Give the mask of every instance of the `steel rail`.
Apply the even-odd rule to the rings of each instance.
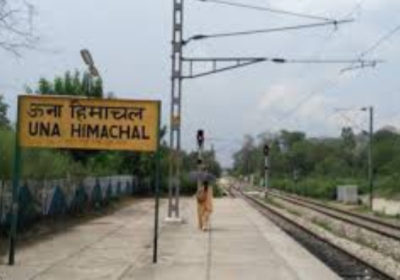
[[[390,223],[379,220],[363,215],[340,209],[330,206],[300,198],[281,194],[278,194],[274,192],[270,192],[269,195],[285,201],[314,211],[338,220],[360,227],[378,234],[395,240],[400,242],[400,227]],[[396,231],[396,234],[393,232]]]
[[[263,215],[269,218],[270,214],[280,219],[296,228],[310,236],[315,239],[329,246],[334,250],[341,253],[349,258],[354,260],[357,263],[372,271],[378,278],[372,278],[375,279],[383,279],[392,280],[397,279],[373,265],[361,259],[357,256],[350,252],[345,250],[323,238],[304,226],[288,218],[277,211],[265,203],[246,194],[240,191],[239,194],[242,198],[255,208]],[[339,270],[335,272],[340,273]]]

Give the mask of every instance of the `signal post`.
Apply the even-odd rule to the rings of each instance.
[[[204,131],[201,129],[197,131],[197,140],[198,150],[197,167],[198,171],[197,190],[199,191],[201,187],[201,182],[200,177],[203,170],[204,165],[203,162],[204,141]]]
[[[268,193],[269,175],[269,156],[270,148],[268,144],[266,143],[265,143],[263,148],[264,158],[264,196],[266,197]]]

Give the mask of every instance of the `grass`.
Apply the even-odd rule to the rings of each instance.
[[[328,231],[333,232],[333,228],[332,227],[328,222],[321,220],[317,218],[313,218],[312,217],[311,222],[324,229]]]
[[[274,206],[285,209],[287,208],[285,207],[274,199],[270,197],[266,197],[265,199],[264,197],[264,202],[265,202]]]
[[[351,239],[349,239],[361,245],[369,248],[373,250],[378,251],[379,247],[377,243],[373,242],[373,240],[369,239],[367,239],[360,234],[357,234],[355,238]]]
[[[353,211],[364,214],[370,213],[370,211],[369,206],[365,205],[360,205],[357,207],[353,208]]]
[[[371,212],[369,206],[365,205],[361,205],[352,209],[352,211],[363,214],[370,215],[387,220],[400,220],[400,213],[395,215],[389,215],[382,211],[377,211]]]
[[[310,222],[323,229],[330,232],[335,235],[339,237],[344,238],[350,241],[355,242],[363,246],[371,249],[375,251],[379,251],[379,245],[375,242],[366,238],[360,234],[356,234],[355,237],[350,237],[348,235],[343,227],[338,229],[338,228],[335,229],[329,222],[314,217],[310,219]],[[296,216],[302,216],[300,212],[294,209],[289,208],[284,206],[278,202],[271,198],[265,198],[265,202],[275,206],[281,208],[290,213]],[[365,205],[358,207],[356,211],[364,213],[366,212],[370,213],[369,208]],[[376,215],[384,215],[387,219],[387,215],[382,213],[376,212]],[[392,256],[397,260],[400,260],[396,256]],[[397,215],[397,218],[400,218],[400,215]]]
[[[294,209],[289,208],[283,205],[274,199],[270,197],[268,197],[264,199],[265,202],[272,205],[277,207],[283,209],[293,215],[300,217],[303,215],[298,211]]]
[[[286,210],[290,213],[296,216],[300,217],[303,215],[298,211],[293,209],[287,208]]]

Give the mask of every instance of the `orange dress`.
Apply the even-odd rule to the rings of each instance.
[[[208,187],[208,189],[206,195],[206,199],[202,202],[198,202],[198,216],[199,228],[203,230],[205,230],[209,225],[209,218],[213,210],[213,191],[212,187]],[[204,191],[204,187],[202,187],[203,189]]]

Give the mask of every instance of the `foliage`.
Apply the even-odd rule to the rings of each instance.
[[[131,174],[138,177],[145,194],[150,194],[153,190],[155,174],[155,155],[147,153],[109,151],[75,150],[63,149],[27,149],[22,151],[22,178],[27,179],[54,179],[67,177],[80,178],[87,176],[105,176],[119,174]],[[91,91],[86,91],[87,87],[85,85],[88,81],[88,77],[84,75],[82,79],[77,71],[72,77],[68,71],[63,78],[57,77],[52,83],[45,79],[40,79],[35,92],[45,95],[85,95],[91,97],[103,97],[101,80],[96,81]],[[15,132],[8,126],[9,122],[6,118],[0,118],[2,124],[0,128],[0,180],[11,180],[13,155],[15,143]],[[182,161],[182,175],[181,182],[183,195],[190,195],[195,191],[197,186],[188,180],[188,173],[197,169],[197,152],[188,152],[182,151],[180,156]],[[160,132],[161,142],[160,150],[161,166],[161,188],[163,193],[167,193],[168,185],[170,150],[164,139],[167,133],[167,128],[163,127]],[[207,171],[219,177],[222,169],[216,159],[215,151],[211,150],[203,153]],[[0,117],[5,116],[8,107],[0,100]]]
[[[11,130],[3,128],[0,128],[0,180],[9,180],[11,177],[11,169],[13,157],[14,146],[14,142],[15,136],[13,132]]]
[[[181,194],[184,195],[193,195],[196,193],[197,189],[197,183],[193,181],[191,181],[188,177],[186,173],[182,178],[181,183]]]
[[[78,96],[83,96],[93,98],[103,98],[103,87],[101,79],[93,79],[87,72],[81,75],[79,71],[75,71],[72,75],[70,71],[66,71],[63,77],[56,77],[53,82],[50,81],[42,77],[38,82],[35,91],[28,87],[26,91],[29,93],[35,92],[36,94],[45,95]],[[75,150],[68,150],[68,152],[74,161],[78,162],[83,165],[88,165],[92,166],[94,162],[93,158],[97,158],[101,161],[102,156],[98,154],[101,151],[91,150],[73,149]],[[96,167],[93,167],[98,175],[106,173],[104,164],[102,165],[96,163]],[[109,172],[114,173],[114,168]],[[110,167],[114,167],[117,165],[110,165]],[[116,159],[115,155],[114,157],[112,162]],[[119,163],[122,160],[118,159]]]
[[[9,119],[7,117],[8,105],[4,102],[3,98],[4,99],[3,95],[0,94],[0,128],[2,128],[9,127],[10,123]]]
[[[197,182],[192,181],[190,181],[186,173],[186,175],[183,176],[181,186],[181,193],[182,195],[191,196],[195,194],[197,190]],[[215,198],[222,197],[223,195],[223,191],[218,185],[218,184],[213,183],[211,186],[213,190],[213,194]]]
[[[216,155],[214,150],[212,150],[206,151],[208,150],[202,152],[203,160],[205,167],[204,167],[206,171],[212,174],[217,177],[220,177],[221,173],[222,173],[222,169],[220,165],[217,161],[216,159]],[[182,154],[182,167],[184,172],[188,173],[192,171],[196,171],[198,167],[197,165],[198,153],[197,151],[193,151],[188,153],[184,152]]]
[[[261,146],[257,147],[255,144],[255,140],[252,136],[246,135],[244,138],[244,142],[241,150],[235,153],[233,157],[235,162],[234,169],[236,173],[244,175],[248,175],[252,173],[255,169],[258,170],[263,167],[261,165],[263,161],[263,156],[260,152]]]
[[[24,149],[22,152],[22,177],[25,179],[51,179],[64,178],[70,176],[80,178],[89,175],[110,175],[121,174],[119,168],[123,159],[119,152],[102,152],[89,158],[86,164],[80,161],[75,160],[67,151],[47,149]],[[15,144],[15,132],[9,129],[0,129],[0,180],[10,180],[12,175],[13,152]]]
[[[104,98],[103,88],[103,84],[101,78],[93,79],[90,74],[85,72],[82,76],[79,71],[75,71],[73,75],[69,70],[61,77],[59,76],[55,78],[53,82],[49,81],[48,79],[42,78],[39,80],[35,90],[28,88],[27,91],[32,92],[43,95],[57,95],[80,96],[84,96],[94,98]]]
[[[223,196],[224,194],[224,193],[222,189],[218,184],[214,184],[213,187],[213,194],[215,198],[218,198]]]
[[[360,186],[363,193],[368,191],[368,159],[367,154],[368,138],[365,134],[355,135],[351,128],[343,128],[340,138],[308,138],[303,132],[292,132],[284,131],[267,139],[263,139],[257,144],[250,136],[246,136],[245,140],[241,148],[234,156],[234,162],[233,173],[237,175],[247,175],[254,174],[258,177],[263,177],[264,157],[262,150],[264,143],[268,142],[270,146],[270,167],[271,187],[279,188],[316,197],[334,198],[336,185],[345,184],[356,184]],[[375,187],[378,193],[387,194],[400,193],[400,187],[399,183],[400,175],[398,168],[400,164],[400,135],[390,130],[380,130],[373,135],[373,155],[375,171]]]
[[[123,159],[121,152],[107,151],[103,151],[91,157],[90,157],[87,163],[89,173],[95,176],[106,176],[120,174],[124,174],[124,172],[120,172],[120,169]]]
[[[30,149],[22,151],[22,178],[29,179],[52,179],[65,177],[73,164],[70,159],[67,155],[57,151],[46,149]]]
[[[375,179],[375,183],[374,186],[377,193],[383,196],[388,197],[394,198],[395,197],[399,198],[400,192],[400,172],[399,174],[398,172],[391,175],[383,176],[379,176]],[[367,184],[365,184],[364,189],[367,189]]]

